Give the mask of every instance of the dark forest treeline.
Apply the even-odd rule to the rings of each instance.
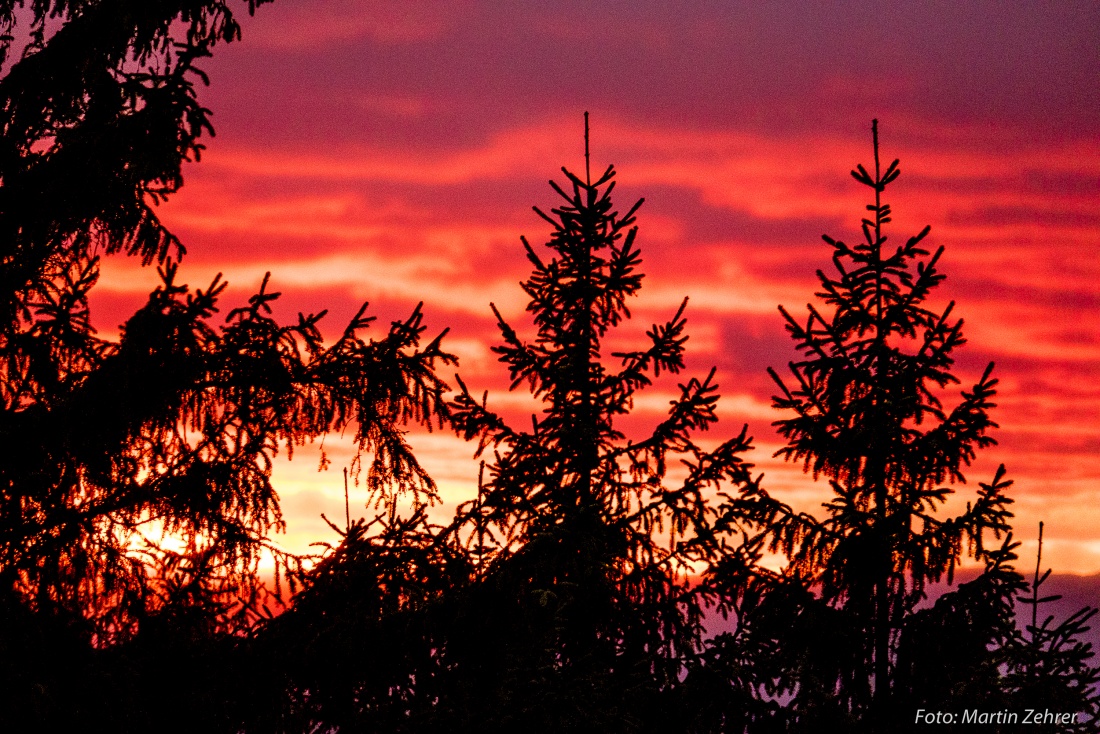
[[[920,726],[918,712],[1001,714],[991,730],[1016,731],[1004,714],[1032,709],[1078,715],[1036,731],[1093,731],[1100,711],[1090,647],[1081,641],[1090,609],[1056,623],[1044,615],[1039,570],[1029,584],[1016,569],[1007,474],[1003,468],[970,495],[966,513],[948,518],[940,510],[978,451],[992,444],[993,364],[971,385],[959,386],[952,360],[966,340],[952,306],[931,308],[944,250],[926,248],[927,228],[899,245],[887,239],[886,187],[899,176],[898,161],[882,167],[875,124],[872,165],[852,172],[871,199],[857,244],[826,238],[832,266],[819,272],[818,304],[801,316],[782,311],[801,357],[775,378],[777,427],[787,442],[780,454],[828,482],[834,496],[815,517],[773,499],[743,457],[751,447],[747,426],[711,451],[696,442],[717,420],[714,374],[680,377],[680,395],[646,437],[627,437],[617,423],[655,378],[683,371],[687,335],[684,305],[632,350],[607,354],[602,347],[642,285],[637,203],[621,214],[612,202],[615,172],[564,174],[553,209],[536,211],[551,231],[545,247],[522,241],[533,272],[524,284],[532,328],[515,328],[493,307],[502,337],[495,350],[514,387],[529,390],[544,406],[528,427],[511,426],[460,381],[453,393],[438,372],[454,362],[441,335],[426,341],[420,309],[371,340],[365,305],[334,344],[323,344],[314,314],[283,325],[272,319],[267,280],[247,304],[218,317],[223,283],[193,290],[177,282],[184,246],[157,221],[153,205],[182,186],[182,161],[199,158],[209,113],[196,102],[197,61],[241,34],[230,3],[211,0],[36,0],[18,14],[14,0],[0,0],[3,50],[14,48],[18,20],[31,23],[29,45],[0,81],[0,605],[0,719],[7,729],[157,731],[897,731]],[[337,530],[341,540],[311,566],[270,543],[283,524],[269,469],[280,442],[292,447],[348,426],[355,430],[361,472],[379,515]],[[409,423],[447,426],[476,444],[484,463],[477,494],[443,527],[427,519],[436,490],[402,438]],[[89,325],[87,298],[97,279],[99,254],[125,253],[159,269],[163,281],[114,342],[98,338]],[[984,563],[984,571],[927,603],[928,586],[949,581],[964,558]],[[275,554],[277,590],[259,582],[262,555]],[[1032,599],[1032,624],[1019,631],[1014,606],[1021,596]],[[284,583],[297,593],[286,612],[271,614]],[[789,559],[781,573],[760,566],[765,552]],[[708,636],[704,620],[729,617],[728,632]]]

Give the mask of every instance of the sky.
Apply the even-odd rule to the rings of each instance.
[[[521,333],[532,334],[519,284],[530,271],[518,237],[544,243],[550,233],[530,207],[556,205],[548,179],[563,180],[561,165],[583,172],[583,112],[590,111],[593,170],[616,165],[619,211],[645,197],[638,219],[645,283],[615,344],[636,344],[650,324],[667,320],[688,296],[688,378],[717,368],[721,420],[706,438],[716,444],[748,426],[756,447],[749,456],[770,492],[810,512],[830,497],[828,487],[771,456],[781,447],[767,366],[781,371],[795,355],[777,306],[800,315],[814,298],[817,269],[831,267],[823,234],[855,242],[868,193],[848,173],[857,163],[872,164],[870,120],[878,118],[884,160],[901,159],[902,176],[886,192],[895,217],[887,232],[896,242],[931,224],[930,245],[946,247],[933,308],[955,301],[968,343],[957,352],[958,389],[970,388],[991,360],[998,378],[996,446],[981,452],[948,510],[960,510],[1002,462],[1007,466],[1023,569],[1033,562],[1038,523],[1045,520],[1044,564],[1078,575],[1100,572],[1100,111],[1100,5],[1092,3],[813,2],[434,2],[278,0],[243,21],[243,41],[218,48],[203,66],[212,83],[199,93],[218,130],[200,161],[185,167],[185,185],[158,213],[188,248],[181,279],[201,288],[219,271],[230,280],[226,307],[242,304],[270,270],[280,318],[328,308],[323,331],[335,338],[364,300],[382,323],[406,316],[422,300],[431,334],[450,328],[443,345],[460,357],[459,375],[511,418],[523,420],[531,405],[514,393],[489,347],[498,341],[491,301]],[[296,551],[335,537],[319,517],[343,515],[343,475],[353,449],[350,434],[325,438],[333,469],[319,473],[316,447],[277,463],[274,477],[289,527],[282,544]],[[441,489],[440,520],[477,488],[474,447],[445,432],[416,431],[409,438]],[[94,323],[109,336],[156,284],[155,272],[120,256],[107,261],[91,306]],[[637,402],[631,431],[659,421],[676,387],[665,381]],[[352,486],[353,514],[365,514],[363,491]]]

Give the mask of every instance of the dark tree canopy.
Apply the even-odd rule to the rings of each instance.
[[[2,293],[22,293],[48,265],[51,257],[84,257],[94,247],[105,253],[121,251],[142,256],[144,263],[182,252],[182,243],[162,226],[152,206],[182,186],[181,163],[199,158],[203,133],[213,134],[209,111],[197,102],[195,83],[207,81],[195,64],[218,43],[240,39],[240,27],[229,2],[222,0],[6,0],[0,3],[0,61],[11,65],[0,83],[0,236],[5,250]],[[14,64],[8,57],[21,41],[29,41]],[[239,3],[251,13],[263,0]]]
[[[707,452],[692,437],[713,424],[718,396],[713,373],[682,382],[666,416],[645,436],[631,439],[616,427],[616,420],[631,411],[635,395],[664,372],[678,374],[684,367],[686,301],[669,322],[652,326],[641,349],[603,356],[600,342],[630,314],[626,303],[641,287],[634,215],[641,201],[619,216],[611,202],[614,172],[610,167],[594,183],[565,170],[567,188],[550,183],[564,202],[541,217],[553,226],[546,260],[524,239],[524,246],[535,271],[523,285],[537,333],[527,342],[494,310],[505,343],[495,349],[516,387],[525,383],[545,407],[528,431],[512,428],[464,388],[455,402],[452,421],[465,436],[495,450],[479,499],[466,507],[460,519],[479,554],[485,579],[507,590],[519,626],[512,629],[513,685],[540,693],[542,709],[531,718],[568,727],[587,721],[619,730],[657,728],[662,721],[674,726],[670,694],[702,646],[703,589],[689,578],[715,562],[725,550],[717,538],[715,494],[722,487],[750,484],[749,467],[739,456],[750,447],[746,431]]]
[[[512,427],[464,385],[450,407],[453,425],[483,453],[492,450],[476,499],[461,506],[449,527],[430,526],[419,509],[410,517],[381,514],[373,523],[355,526],[312,575],[295,608],[274,623],[265,656],[288,645],[295,663],[275,686],[284,696],[282,727],[289,731],[319,726],[396,731],[480,730],[485,731],[652,731],[685,726],[692,698],[680,692],[681,682],[703,649],[703,612],[715,599],[693,577],[728,552],[713,495],[719,487],[750,484],[749,466],[739,456],[750,447],[745,431],[708,452],[692,436],[714,424],[717,394],[713,376],[683,381],[665,417],[646,436],[630,438],[616,424],[655,377],[683,370],[686,337],[684,306],[666,323],[653,325],[639,350],[605,355],[600,346],[609,332],[629,317],[628,300],[642,287],[634,207],[619,215],[612,202],[614,171],[610,168],[593,183],[564,169],[567,185],[551,184],[563,202],[548,214],[535,209],[553,228],[544,255],[523,239],[534,272],[523,284],[536,334],[526,341],[493,306],[503,340],[495,349],[516,387],[526,386],[543,408],[526,430]]]
[[[789,728],[810,730],[829,725],[889,732],[911,724],[899,711],[1002,707],[1019,700],[1006,670],[1012,671],[1021,642],[1014,624],[1014,599],[1026,585],[1013,566],[1008,487],[1004,467],[979,487],[962,515],[943,518],[941,508],[980,449],[995,443],[989,434],[996,383],[990,363],[975,385],[948,406],[946,389],[960,382],[953,372],[954,352],[966,342],[952,302],[940,311],[927,302],[944,275],[937,269],[944,247],[931,252],[924,245],[929,227],[897,246],[889,245],[884,230],[892,215],[882,193],[899,175],[898,160],[882,169],[875,121],[873,171],[858,165],[852,177],[875,193],[862,224],[863,240],[854,246],[827,236],[834,273],[818,272],[824,309],[811,304],[803,321],[780,308],[803,359],[791,363],[788,380],[770,371],[781,391],[774,405],[791,416],[775,423],[788,443],[777,454],[828,480],[833,496],[822,519],[795,512],[761,492],[747,501],[765,521],[771,548],[787,554],[790,566],[755,609],[747,628],[775,641],[779,654],[760,665],[759,676],[784,681],[776,690],[790,697],[784,712]],[[923,608],[929,583],[953,580],[955,568],[966,557],[986,565],[980,577],[944,594],[929,608]]]
[[[365,305],[334,344],[324,345],[317,327],[323,312],[284,326],[273,319],[267,278],[247,304],[218,317],[224,282],[193,291],[177,282],[182,245],[157,219],[154,206],[182,185],[181,165],[199,157],[202,133],[212,133],[208,112],[197,102],[194,83],[206,80],[194,64],[217,43],[240,37],[230,4],[208,0],[0,3],[1,48],[5,53],[30,40],[0,82],[0,440],[6,455],[0,466],[0,651],[4,724],[76,730],[82,718],[144,731],[172,725],[202,731],[223,672],[232,669],[232,637],[248,630],[267,610],[258,564],[263,553],[274,553],[279,571],[294,570],[298,560],[274,546],[270,535],[283,527],[277,494],[269,479],[275,454],[345,427],[354,432],[368,485],[432,497],[435,488],[404,442],[404,423],[430,424],[446,412],[437,366],[454,362],[436,339],[426,343],[420,308],[375,339],[366,339]],[[159,262],[162,284],[123,326],[119,341],[99,339],[89,323],[88,296],[98,277],[99,255],[119,252]],[[152,682],[167,664],[179,678],[155,690]]]
[[[439,411],[444,384],[432,372],[436,361],[450,361],[435,342],[418,347],[424,328],[419,310],[405,322],[394,323],[384,339],[367,342],[360,335],[373,319],[358,315],[339,340],[326,348],[316,327],[320,316],[301,316],[296,324],[281,327],[268,314],[277,293],[266,293],[266,281],[247,307],[232,310],[220,329],[211,323],[224,283],[191,293],[175,283],[176,265],[163,268],[164,283],[126,324],[117,345],[76,330],[86,353],[71,356],[58,370],[47,398],[4,412],[0,436],[21,460],[0,467],[6,490],[0,538],[0,565],[36,604],[107,616],[94,626],[97,635],[124,634],[128,624],[120,615],[146,605],[144,552],[160,552],[163,532],[184,540],[187,553],[232,568],[242,564],[253,570],[270,532],[282,526],[277,495],[270,483],[271,462],[278,451],[353,425],[360,451],[371,455],[366,478],[371,485],[396,484],[399,490],[433,493],[435,487],[412,457],[398,426],[408,421],[429,422]]]
[[[273,319],[268,277],[248,302],[221,315],[224,282],[193,290],[179,283],[184,245],[158,221],[155,206],[182,186],[183,162],[199,159],[212,115],[197,102],[201,58],[241,35],[234,8],[251,13],[266,0],[0,0],[0,236],[0,618],[0,726],[16,730],[223,731],[892,731],[909,725],[917,708],[1056,706],[1093,717],[1069,730],[1094,731],[1100,706],[1090,648],[1079,639],[1094,611],[1085,609],[1060,623],[1039,616],[1043,575],[1031,582],[1032,624],[1016,629],[1013,604],[1029,586],[1016,571],[1004,468],[978,488],[963,514],[944,518],[942,508],[979,450],[992,444],[993,366],[952,401],[954,354],[965,342],[952,306],[932,308],[943,248],[926,250],[927,228],[900,246],[887,245],[885,189],[899,174],[897,160],[882,170],[874,126],[874,172],[858,167],[854,178],[875,192],[858,245],[828,238],[835,273],[819,272],[821,301],[802,321],[782,311],[802,356],[778,382],[782,456],[829,482],[834,495],[818,519],[772,499],[749,474],[747,429],[708,451],[696,437],[716,422],[716,372],[681,382],[666,415],[642,436],[622,428],[639,392],[685,368],[686,303],[635,350],[606,354],[604,346],[642,285],[634,206],[621,215],[612,204],[615,170],[583,179],[565,169],[558,207],[537,213],[553,228],[544,250],[522,242],[534,272],[523,284],[535,333],[526,339],[493,307],[503,341],[495,349],[515,388],[525,386],[542,408],[527,428],[514,427],[462,384],[449,402],[437,369],[455,363],[438,338],[425,342],[421,308],[370,340],[365,305],[332,345],[322,341],[317,313],[284,325]],[[283,521],[270,469],[277,453],[347,428],[359,448],[353,473],[364,478],[379,516],[337,528],[341,540],[310,567],[273,543]],[[428,520],[436,489],[405,441],[406,426],[449,424],[485,457],[478,494],[442,526]],[[87,299],[104,255],[135,256],[160,271],[161,283],[115,341],[98,337],[91,325]],[[303,587],[286,612],[274,617],[258,565],[265,553],[276,557],[276,587],[287,578]],[[930,602],[928,586],[947,579],[965,558],[984,563],[983,573]],[[765,551],[785,553],[790,563],[779,573],[759,565]]]
[[[924,584],[950,574],[966,550],[984,560],[987,540],[1008,532],[1009,505],[1001,470],[991,484],[983,485],[965,515],[944,520],[933,514],[952,491],[942,483],[964,481],[963,470],[979,449],[995,442],[986,432],[995,425],[988,416],[995,387],[991,363],[978,383],[951,409],[944,409],[939,392],[959,380],[950,372],[954,351],[964,343],[961,319],[952,320],[953,302],[940,313],[926,307],[927,298],[944,277],[936,268],[944,248],[931,255],[923,246],[928,227],[898,247],[889,247],[883,228],[890,220],[890,207],[881,200],[885,188],[901,174],[896,161],[880,170],[877,125],[874,132],[874,174],[859,166],[852,176],[875,193],[871,219],[862,220],[863,241],[853,246],[827,236],[837,275],[817,271],[823,289],[817,294],[833,312],[824,316],[812,304],[804,324],[783,310],[790,332],[806,359],[792,364],[793,389],[772,373],[783,392],[775,406],[796,414],[775,424],[789,443],[778,454],[828,478],[835,493],[824,522],[806,527],[799,546],[790,545],[796,570],[822,583],[822,599],[842,605],[865,633],[864,661],[874,673],[864,692],[852,700],[871,696],[879,707],[889,706],[891,656],[904,620],[924,597]]]

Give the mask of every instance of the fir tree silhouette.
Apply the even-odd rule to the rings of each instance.
[[[629,438],[616,424],[655,377],[682,371],[686,339],[684,305],[665,324],[654,324],[638,350],[605,355],[600,347],[609,333],[629,317],[628,301],[642,286],[634,206],[620,215],[612,204],[615,170],[611,166],[594,181],[565,170],[566,186],[550,183],[563,202],[548,213],[535,210],[552,228],[545,255],[522,239],[534,272],[523,284],[536,334],[526,341],[493,306],[503,340],[495,349],[516,387],[526,386],[543,407],[526,431],[512,427],[463,384],[450,407],[453,424],[487,459],[477,498],[461,505],[449,527],[432,527],[419,509],[408,517],[382,512],[373,522],[354,527],[307,580],[295,608],[270,626],[275,636],[264,644],[267,656],[304,655],[305,665],[287,664],[271,684],[274,691],[290,691],[277,715],[287,728],[334,727],[352,730],[423,731],[649,731],[690,728],[693,698],[680,690],[685,675],[702,651],[703,615],[713,593],[690,576],[723,558],[721,519],[709,496],[717,487],[750,483],[749,466],[739,456],[750,447],[745,431],[710,452],[699,447],[692,435],[714,424],[717,395],[713,375],[682,382],[666,416],[645,437]],[[669,477],[672,462],[682,462],[679,480]]]
[[[24,22],[30,43],[0,82],[0,438],[5,454],[0,471],[0,722],[13,729],[79,730],[94,722],[118,730],[212,730],[233,720],[226,707],[241,679],[235,635],[246,633],[267,610],[257,564],[264,553],[274,553],[280,571],[295,570],[298,560],[270,542],[283,520],[269,473],[275,453],[353,424],[368,485],[391,483],[415,494],[435,491],[403,440],[403,423],[429,423],[446,413],[435,365],[452,361],[436,340],[426,341],[420,308],[370,341],[365,305],[334,344],[323,344],[317,325],[323,312],[284,326],[273,319],[267,278],[247,305],[218,318],[223,281],[192,291],[177,281],[181,243],[157,219],[152,206],[182,186],[181,163],[199,157],[210,114],[197,101],[194,85],[206,79],[194,65],[218,43],[238,39],[240,28],[226,1],[96,0],[58,3],[0,1],[0,49],[6,59]],[[162,283],[112,342],[97,337],[89,322],[88,295],[98,279],[98,253],[127,253],[158,264]]]
[[[1018,633],[1004,646],[1007,684],[1012,704],[1016,710],[1030,709],[1077,715],[1070,721],[1053,721],[1033,728],[1039,731],[1092,732],[1100,730],[1100,670],[1091,661],[1095,654],[1090,643],[1081,639],[1089,629],[1088,624],[1099,611],[1094,607],[1083,607],[1056,624],[1053,615],[1039,617],[1041,605],[1061,600],[1061,595],[1042,595],[1041,588],[1051,574],[1051,569],[1041,573],[1042,563],[1043,525],[1040,521],[1035,572],[1027,593],[1018,598],[1029,607],[1030,619],[1023,634]]]
[[[513,388],[525,385],[544,407],[527,431],[510,427],[460,382],[461,392],[452,407],[452,421],[467,439],[479,439],[479,454],[492,445],[494,454],[478,499],[462,508],[457,521],[482,556],[483,578],[507,613],[495,631],[508,674],[489,699],[525,701],[525,708],[508,710],[511,720],[496,719],[502,727],[645,729],[684,725],[673,712],[671,693],[701,647],[702,590],[688,579],[689,571],[713,563],[723,550],[716,539],[717,512],[707,495],[722,486],[750,484],[749,466],[739,456],[750,447],[746,431],[707,452],[691,436],[713,425],[718,396],[713,373],[682,382],[665,418],[646,436],[632,440],[616,427],[616,419],[630,412],[635,395],[663,373],[677,374],[684,368],[686,300],[668,323],[652,325],[640,350],[602,355],[601,342],[630,315],[627,301],[642,287],[635,215],[641,200],[620,216],[612,204],[615,170],[609,166],[594,182],[563,169],[567,185],[550,184],[563,202],[548,213],[534,209],[552,227],[547,258],[522,239],[533,273],[523,286],[536,333],[527,341],[493,308],[504,342],[493,349],[508,368]],[[688,476],[679,482],[669,477],[669,465],[678,459]]]
[[[803,649],[787,645],[791,726],[811,728],[824,719],[886,732],[905,725],[904,712],[920,701],[929,682],[913,675],[964,680],[984,670],[987,696],[997,693],[997,667],[991,651],[1011,634],[1012,597],[1022,582],[1011,566],[1008,486],[1003,466],[979,489],[963,514],[945,519],[937,514],[979,449],[992,445],[990,411],[996,387],[992,363],[951,408],[944,405],[946,388],[960,381],[951,371],[954,351],[963,345],[962,321],[953,317],[954,303],[935,311],[926,303],[944,276],[937,268],[944,249],[925,250],[928,227],[898,246],[889,245],[884,229],[892,214],[882,195],[899,174],[898,161],[880,167],[877,120],[873,125],[874,171],[858,166],[852,177],[875,193],[862,224],[863,242],[853,245],[824,236],[832,251],[833,274],[818,271],[825,311],[811,304],[803,322],[781,307],[787,328],[805,358],[791,363],[788,381],[769,369],[781,391],[774,406],[793,415],[775,423],[788,443],[776,455],[801,464],[816,477],[827,478],[834,495],[820,520],[774,502],[771,546],[790,556],[787,578],[797,586],[816,591],[792,602],[804,624],[817,625],[802,638]],[[922,626],[918,607],[930,582],[951,578],[964,556],[985,562],[987,570],[978,580],[939,599],[937,619],[943,626]],[[922,666],[904,654],[914,649],[907,640],[919,630],[943,638],[963,620],[963,645]],[[839,656],[824,642],[826,634],[852,642],[857,648]]]

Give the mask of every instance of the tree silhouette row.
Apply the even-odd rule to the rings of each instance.
[[[966,343],[953,305],[932,307],[944,248],[927,248],[928,227],[899,245],[888,243],[886,189],[899,175],[898,161],[881,166],[877,121],[872,128],[873,166],[851,172],[873,194],[857,245],[826,237],[833,269],[819,272],[818,302],[800,319],[780,307],[800,357],[775,378],[779,455],[829,483],[832,495],[819,516],[798,512],[771,496],[744,456],[752,447],[747,426],[707,451],[698,434],[716,427],[717,376],[685,377],[686,302],[633,350],[609,353],[603,348],[643,284],[636,203],[621,215],[612,202],[616,171],[582,177],[564,168],[556,207],[535,211],[551,229],[545,247],[521,240],[533,272],[523,284],[533,331],[513,327],[493,305],[501,342],[493,348],[514,389],[527,389],[541,408],[527,429],[512,426],[458,377],[453,392],[439,373],[455,362],[442,335],[427,341],[420,307],[373,340],[365,305],[333,344],[325,345],[317,326],[323,312],[284,326],[272,318],[267,278],[248,303],[217,319],[225,283],[194,290],[178,283],[183,246],[157,219],[152,204],[180,188],[182,161],[199,156],[210,113],[195,101],[196,60],[240,34],[229,3],[204,0],[29,2],[30,43],[0,82],[0,442],[7,456],[0,467],[0,719],[10,726],[42,730],[282,731],[896,731],[922,727],[919,712],[998,714],[992,729],[1011,731],[1028,708],[1076,715],[1048,731],[1095,731],[1100,710],[1090,646],[1080,640],[1093,611],[1040,622],[1040,570],[1029,585],[1017,570],[1005,467],[970,495],[965,513],[945,518],[941,508],[993,435],[994,365],[955,397],[954,353]],[[270,470],[276,453],[350,426],[359,449],[353,470],[366,481],[377,516],[334,528],[340,539],[310,564],[272,543],[283,522]],[[409,424],[448,427],[475,445],[483,466],[477,493],[443,526],[429,519],[436,488],[403,439]],[[114,341],[96,337],[87,312],[101,254],[120,252],[157,265],[162,282]],[[680,385],[667,413],[640,437],[622,428],[637,395],[664,374]],[[13,48],[18,2],[2,0],[3,57]],[[984,566],[975,579],[955,584],[955,568],[968,560]],[[1032,623],[1019,630],[1014,605],[1030,592]],[[276,558],[274,589],[260,579],[262,557]],[[779,572],[760,564],[767,552],[787,559]],[[943,581],[949,590],[930,600],[930,585]]]

